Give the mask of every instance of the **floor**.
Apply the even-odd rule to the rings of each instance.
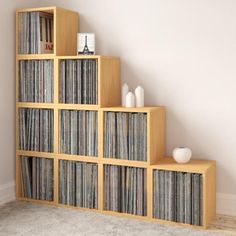
[[[236,235],[236,217],[218,216],[216,221],[212,224],[208,230],[197,230],[189,228],[165,225],[138,220],[105,215],[97,213],[64,208],[59,208],[54,206],[50,206],[21,202],[11,202],[0,207],[0,236],[32,236],[42,236],[46,235],[53,236],[63,236],[67,235],[72,236],[76,235],[87,236],[98,236],[102,235],[117,236],[147,236],[151,235],[170,236],[211,236],[232,235]]]

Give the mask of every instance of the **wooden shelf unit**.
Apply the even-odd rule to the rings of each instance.
[[[76,12],[61,8],[57,7],[41,7],[43,8],[38,8],[20,9],[16,11],[16,54],[18,59],[50,59],[51,56],[68,55],[77,55],[77,34],[79,30],[79,14]],[[21,54],[23,55],[18,54],[18,37],[19,27],[18,18],[19,14],[24,12],[42,12],[49,13],[53,14],[53,23],[54,21],[53,27],[54,31],[53,32],[53,42],[54,52],[47,54]]]
[[[118,57],[105,56],[95,55],[90,55],[86,56],[82,55],[77,55],[79,56],[63,56],[57,57],[58,71],[55,72],[59,74],[59,65],[61,60],[85,60],[92,59],[96,60],[97,68],[97,87],[98,85],[97,92],[97,105],[86,105],[89,106],[93,106],[97,108],[102,107],[116,106],[120,105],[121,98],[120,95],[120,61]],[[69,104],[64,104],[67,105]]]
[[[150,188],[149,200],[148,202],[150,217],[153,215],[153,172],[155,170],[165,170],[179,172],[186,172],[191,173],[202,174],[203,180],[202,186],[203,190],[202,202],[203,208],[202,213],[203,211],[203,220],[202,218],[203,223],[203,227],[206,228],[215,216],[216,214],[216,185],[215,181],[216,175],[216,162],[209,160],[192,160],[185,164],[179,164],[174,161],[173,158],[162,158],[157,164],[149,166],[149,172],[148,179]],[[171,222],[169,221],[157,219],[152,219],[158,222]],[[187,225],[187,224],[175,222],[173,223],[178,224]],[[195,227],[200,227],[202,226],[194,226]],[[189,225],[192,226],[194,225]]]
[[[93,211],[97,211],[104,214],[140,219],[157,222],[200,228],[206,228],[211,220],[215,217],[215,162],[204,160],[192,160],[187,164],[177,164],[170,158],[165,158],[165,107],[154,107],[132,108],[119,107],[121,103],[120,92],[120,61],[117,57],[94,55],[85,56],[83,55],[76,56],[76,35],[78,31],[79,18],[77,13],[56,7],[47,7],[45,8],[24,9],[16,11],[16,199],[43,204],[51,204],[62,207]],[[203,175],[203,222],[202,226],[189,225],[185,224],[156,219],[153,218],[153,173],[154,169],[195,173],[199,173]],[[136,161],[108,158],[103,157],[104,112],[116,112],[147,113],[147,161]],[[104,210],[103,202],[104,174],[104,165],[113,165],[143,168],[146,170],[147,212],[147,216],[141,216]],[[98,209],[90,209],[59,204],[59,160],[77,161],[81,162],[96,163],[98,166]],[[98,112],[98,157],[84,156],[65,154],[59,153],[59,110],[85,110]],[[82,104],[65,104],[59,103],[59,64],[60,60],[83,60],[86,59],[95,59],[97,62],[98,104],[94,105]],[[18,55],[18,12],[42,11],[54,13],[54,54],[32,54]],[[26,108],[49,109],[53,110],[54,118],[54,132],[53,137],[54,149],[52,153],[32,151],[19,150],[19,129],[18,110],[21,108]],[[19,77],[19,69],[18,65],[20,60],[47,60],[45,59],[54,61],[54,76],[53,80],[54,98],[52,103],[18,102]],[[49,158],[53,159],[54,186],[54,197],[52,202],[41,200],[28,199],[22,196],[22,191],[21,168],[19,160],[20,156],[45,158]]]
[[[102,125],[101,129],[104,133],[104,112],[112,112],[139,113],[143,113],[147,114],[147,161],[134,161],[118,159],[103,157],[104,160],[107,159],[110,161],[129,163],[130,162],[134,164],[134,166],[136,162],[139,163],[144,166],[149,165],[151,165],[157,162],[161,158],[165,156],[165,108],[162,106],[158,107],[149,107],[137,108],[115,107],[110,107],[102,108],[102,114],[101,112],[103,123],[100,125]],[[101,137],[102,143],[102,148],[103,146],[103,137]]]

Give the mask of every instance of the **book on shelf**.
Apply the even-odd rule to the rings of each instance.
[[[22,150],[34,151],[47,152],[53,152],[53,111],[48,109],[21,108],[19,110],[19,149]]]
[[[98,90],[97,85],[97,63],[96,59],[80,59],[76,60],[60,60],[59,67],[59,99],[60,103],[81,104],[97,104],[97,94]]]
[[[34,157],[28,157],[20,156],[20,167],[22,190],[22,196],[26,198],[30,198],[40,200],[52,201],[53,199],[53,159]]]
[[[91,163],[80,162],[74,161],[60,160],[59,163],[59,203],[62,204],[81,207],[88,208],[97,209],[98,172],[98,168],[97,164]]]
[[[104,165],[104,210],[114,211],[144,216],[147,214],[146,192],[145,175],[145,171],[143,168],[139,168],[122,166]]]
[[[59,132],[60,136],[60,151],[61,153],[77,155],[86,156],[98,156],[98,122],[97,111],[90,111],[82,110],[78,111],[70,110],[60,110],[59,116],[61,121],[59,122],[60,126]]]
[[[53,53],[53,35],[54,29],[53,14],[48,13],[44,12],[20,12],[18,15],[19,26],[19,30],[18,41],[19,42],[18,49],[19,54],[28,54],[49,53]]]
[[[147,113],[139,113],[117,112],[105,112],[104,115],[104,157],[121,159],[128,160],[143,161],[147,161]]]
[[[49,103],[53,102],[53,77],[54,79],[53,70],[53,60],[20,60],[19,63],[19,102],[32,102]]]
[[[153,217],[156,218],[171,221],[179,222],[194,225],[202,225],[202,175],[200,174],[180,172],[161,170],[154,170],[153,175]]]

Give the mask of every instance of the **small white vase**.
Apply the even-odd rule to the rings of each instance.
[[[121,94],[122,102],[122,106],[125,107],[126,105],[126,95],[128,94],[129,90],[128,85],[125,83],[122,87]]]
[[[174,149],[172,155],[173,153],[173,157],[177,163],[186,163],[190,161],[192,154],[192,152],[190,148],[184,147],[179,147]]]
[[[144,89],[140,86],[138,86],[135,90],[136,108],[137,107],[144,107]]]
[[[135,107],[135,97],[133,93],[132,92],[128,92],[126,96],[126,104],[125,102],[126,107],[132,108]]]

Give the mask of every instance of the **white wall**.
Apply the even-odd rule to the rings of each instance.
[[[192,148],[195,158],[208,159],[213,159],[217,161],[217,176],[218,212],[236,214],[236,132],[236,96],[234,91],[236,86],[236,69],[235,65],[236,57],[236,2],[232,0],[221,1],[217,0],[150,0],[146,1],[136,0],[82,0],[78,1],[66,0],[38,0],[38,6],[56,5],[80,12],[81,32],[96,32],[97,53],[120,56],[122,63],[122,80],[127,82],[133,88],[137,85],[141,85],[145,88],[146,104],[165,105],[167,109],[167,153],[171,156],[171,150],[177,146],[188,146]],[[13,143],[14,135],[12,126],[14,122],[14,91],[10,89],[14,87],[13,76],[14,53],[12,49],[14,45],[13,38],[13,10],[9,8],[10,1],[6,1],[8,10],[4,12],[0,23],[5,29],[2,34],[0,47],[1,53],[1,80],[1,142],[0,177],[0,184],[13,179],[13,163],[14,147]],[[8,25],[2,24],[3,17],[8,19]],[[27,6],[33,6],[36,2],[28,1]],[[225,208],[226,201],[235,203]],[[2,174],[3,169],[9,176]],[[5,120],[4,127],[2,119]]]

